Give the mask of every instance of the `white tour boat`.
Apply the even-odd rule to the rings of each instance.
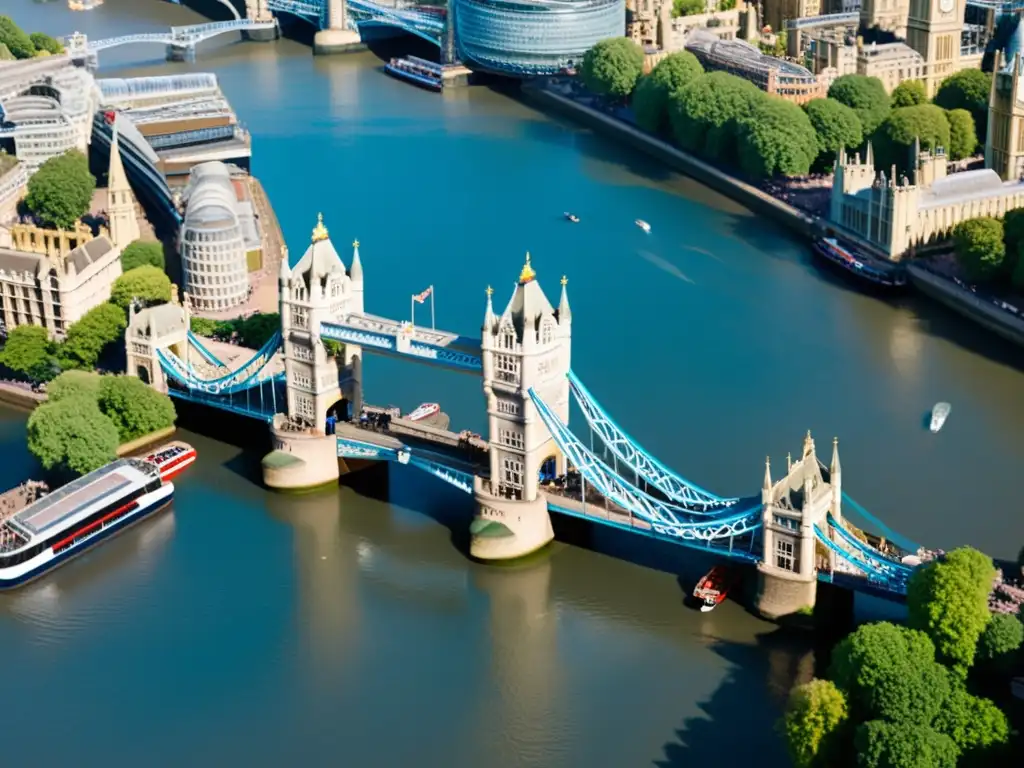
[[[162,480],[167,481],[179,474],[196,460],[197,453],[191,445],[181,441],[174,441],[163,446],[146,456],[145,460],[155,465],[158,469]]]
[[[128,458],[115,461],[79,478],[25,507],[0,524],[0,589],[16,587],[41,576],[107,538],[167,507],[173,498],[174,485],[162,481],[156,464],[142,460]]]
[[[440,413],[440,405],[436,403],[423,403],[412,412],[405,418],[410,421],[420,421],[431,417]]]
[[[651,226],[647,222],[643,220],[637,219],[634,223],[646,233],[650,234],[651,230]]]
[[[941,430],[951,410],[951,404],[944,402],[940,402],[933,407],[930,425],[930,431],[936,433]]]

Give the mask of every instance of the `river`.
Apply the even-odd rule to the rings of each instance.
[[[788,763],[773,726],[789,686],[810,674],[814,657],[802,644],[730,603],[706,616],[682,608],[696,562],[686,552],[622,539],[603,530],[578,531],[529,563],[505,568],[472,564],[459,546],[471,510],[465,497],[411,470],[395,468],[384,501],[351,489],[300,499],[268,493],[250,479],[259,456],[188,432],[201,461],[180,480],[173,512],[115,540],[37,584],[0,598],[0,656],[6,663],[7,762],[21,764],[132,765],[328,763],[368,766],[696,766]],[[438,326],[472,335],[480,326],[488,284],[501,311],[528,252],[552,302],[565,273],[573,312],[573,366],[595,395],[642,444],[701,485],[731,495],[758,489],[766,453],[778,468],[810,427],[826,457],[833,434],[840,437],[845,490],[897,530],[931,546],[977,545],[995,556],[1010,557],[1024,541],[1017,474],[1024,458],[1021,354],[938,308],[914,298],[891,303],[862,295],[815,268],[805,245],[724,198],[646,159],[486,88],[431,94],[387,78],[373,53],[317,60],[298,42],[241,43],[228,36],[201,45],[196,64],[163,64],[161,48],[127,47],[101,53],[102,75],[213,71],[254,140],[253,170],[267,190],[297,261],[320,211],[342,256],[360,239],[369,312],[405,319],[411,294],[435,285]],[[4,7],[27,29],[105,37],[203,21],[193,10],[151,0],[109,0],[95,12],[71,13],[63,4],[10,0]],[[426,399],[440,401],[458,428],[483,429],[483,399],[474,378],[373,358],[363,376],[370,401],[411,407]],[[23,447],[24,414],[0,411],[0,486],[13,486],[33,470]],[[937,399],[954,404],[943,433],[931,436],[922,420]],[[631,224],[638,216],[652,223],[649,237]],[[580,215],[579,226],[563,222],[564,209]]]

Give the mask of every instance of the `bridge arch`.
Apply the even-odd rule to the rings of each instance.
[[[386,30],[390,31],[395,30],[413,35],[422,39],[436,46],[440,47],[440,39],[422,30],[418,29],[411,25],[400,22],[396,20],[380,19],[370,19],[363,21],[356,21],[357,30],[362,34],[364,29],[371,30]]]

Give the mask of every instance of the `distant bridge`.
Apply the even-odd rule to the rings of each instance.
[[[446,15],[425,12],[408,7],[391,7],[366,0],[346,0],[346,16],[348,27],[356,31],[361,31],[375,27],[390,27],[404,31],[441,46],[445,33],[447,22]],[[303,20],[321,29],[328,28],[328,0],[267,0],[267,6],[273,13],[287,13]]]
[[[277,20],[261,21],[246,19],[236,19],[227,21],[215,22],[194,25],[173,27],[167,32],[144,33],[97,40],[87,40],[84,34],[76,33],[67,37],[65,41],[66,46],[72,55],[79,53],[94,54],[107,49],[130,44],[160,44],[180,49],[194,49],[199,43],[219,35],[232,32],[277,29]]]

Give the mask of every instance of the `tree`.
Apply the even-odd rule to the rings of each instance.
[[[12,371],[35,381],[49,381],[56,373],[56,366],[53,354],[53,345],[45,328],[33,325],[16,326],[10,332],[5,345],[0,354],[0,362]]]
[[[737,119],[749,111],[756,100],[767,97],[751,83],[726,72],[717,71],[702,75],[670,96],[669,107],[669,116],[675,141],[683,148],[713,160],[734,161],[737,153],[736,142]]]
[[[632,93],[643,70],[644,55],[642,49],[630,39],[622,37],[601,40],[585,53],[580,72],[584,83],[588,89],[595,93],[624,99]]]
[[[890,99],[881,81],[877,78],[853,74],[841,76],[834,81],[829,89],[828,96],[854,109],[860,119],[865,136],[870,136],[888,115],[890,108]]]
[[[81,216],[89,209],[96,183],[95,177],[89,172],[88,160],[81,152],[73,149],[45,161],[28,181],[28,193],[25,200],[27,207],[46,225],[61,229],[72,229]]]
[[[973,118],[968,110],[960,109],[946,111],[946,117],[949,124],[950,135],[949,146],[949,155],[951,160],[959,160],[973,156],[978,143]]]
[[[888,623],[881,622],[862,626],[842,640],[834,649],[829,674],[830,679],[848,695],[851,710],[859,720],[879,718],[895,722],[929,725],[949,693],[948,673],[935,661],[935,647],[925,634]]]
[[[111,290],[111,302],[127,311],[133,300],[137,299],[145,306],[170,302],[171,292],[171,283],[169,278],[162,270],[150,265],[144,265],[123,273],[114,283]]]
[[[1004,225],[1004,240],[1007,255],[1016,253],[1021,242],[1024,242],[1024,208],[1019,208],[1008,211],[1005,216],[1003,221]]]
[[[5,43],[0,42],[0,61],[9,61],[17,59]]]
[[[81,475],[100,467],[114,459],[119,442],[117,430],[111,421],[101,413],[95,402],[86,397],[71,397],[41,405],[29,417],[27,428],[27,442],[29,450],[40,462],[46,470],[60,474]]]
[[[74,368],[91,369],[95,367],[104,349],[110,344],[118,340],[126,327],[125,312],[112,304],[106,303],[95,306],[69,327],[65,340],[59,349],[58,357],[63,368]]]
[[[0,16],[0,43],[6,46],[16,59],[30,58],[35,55],[36,48],[29,36],[15,24],[9,16]]]
[[[1003,237],[1003,225],[999,220],[985,217],[963,221],[953,229],[954,249],[958,262],[970,280],[981,282],[993,280],[999,275],[1003,267],[1006,253]]]
[[[59,54],[64,52],[64,45],[56,39],[42,32],[33,32],[28,36],[37,51],[44,51],[50,54]]]
[[[163,246],[158,242],[152,242],[137,240],[127,245],[121,255],[122,270],[126,272],[143,265],[151,265],[162,270],[166,267]]]
[[[955,670],[962,678],[973,663],[979,638],[990,620],[987,599],[995,577],[995,569],[990,559],[972,548],[962,548],[950,553],[944,559],[931,561],[915,569],[908,584],[908,623],[912,628],[926,632],[933,642],[939,656],[953,666]],[[996,239],[1002,249],[1001,224]]]
[[[679,17],[700,14],[704,13],[706,9],[706,4],[705,0],[673,0],[673,4],[672,17]]]
[[[1024,624],[1016,614],[994,614],[980,636],[977,649],[977,655],[978,659],[1002,671],[1011,671],[1017,658],[1017,653],[1024,641]]]
[[[1009,741],[1009,725],[1006,717],[992,701],[971,695],[961,686],[956,686],[937,717],[933,726],[935,730],[951,738],[963,755],[962,765],[990,766],[1010,764],[997,758]]]
[[[321,338],[326,353],[329,358],[338,358],[344,354],[344,344],[330,339],[325,339]]]
[[[113,424],[122,442],[126,442],[155,431],[173,426],[176,416],[173,403],[169,397],[151,388],[134,376],[101,376],[98,400],[99,409]]]
[[[257,313],[237,322],[236,329],[240,343],[244,346],[254,349],[259,349],[276,333],[281,330],[280,317],[279,313]]]
[[[658,133],[668,127],[668,103],[670,94],[703,74],[703,68],[694,55],[686,50],[668,56],[656,65],[650,74],[640,78],[633,96],[632,105],[637,124],[647,132]]]
[[[922,150],[944,148],[948,148],[950,140],[950,125],[943,110],[930,104],[894,109],[877,129],[874,140],[875,150],[883,167],[894,164],[903,171],[911,165],[914,144],[918,141]]]
[[[786,711],[781,724],[786,738],[790,756],[795,768],[829,768],[837,763],[837,757],[842,747],[841,738],[849,715],[845,696],[832,682],[825,680],[812,680],[811,682],[797,687],[791,693]]]
[[[924,726],[891,723],[874,719],[857,727],[855,742],[859,768],[956,768],[959,753],[955,744],[949,737]]]
[[[824,168],[832,162],[840,148],[857,148],[864,140],[863,130],[860,119],[852,108],[834,99],[813,99],[805,105],[804,109],[816,134],[819,149],[818,166]]]
[[[70,370],[62,373],[49,383],[47,389],[47,402],[51,403],[70,398],[85,398],[95,402],[98,397],[100,385],[100,376],[93,371]]]
[[[897,108],[924,104],[928,102],[927,93],[923,81],[910,80],[901,82],[893,91],[891,95],[891,104],[893,108]]]
[[[984,143],[987,128],[988,104],[991,87],[991,74],[983,72],[979,69],[966,69],[955,73],[941,83],[933,102],[940,107],[949,110],[964,109],[971,113],[976,127],[976,136],[979,143]]]
[[[738,138],[740,167],[747,173],[755,178],[769,178],[775,176],[797,176],[807,174],[819,153],[819,146],[814,129],[806,113],[796,104],[780,99],[765,97],[754,101],[752,109],[738,119]]]
[[[210,319],[194,316],[190,320],[190,329],[193,334],[209,338],[214,336],[221,322]]]

